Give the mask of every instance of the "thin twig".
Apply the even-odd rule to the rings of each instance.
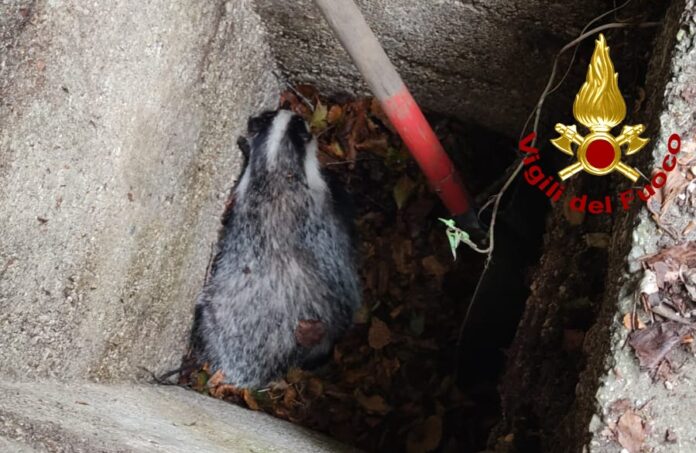
[[[587,31],[589,26],[604,17],[626,6],[632,0],[628,0],[618,7],[591,20],[583,29],[579,36],[560,49],[554,59],[550,76],[537,104],[525,122],[519,137],[520,142],[526,135],[526,130],[530,122],[534,118],[532,131],[536,134],[538,130],[541,113],[546,98],[552,91],[557,89],[565,78],[569,70],[567,70],[559,84],[553,87],[559,60],[562,54],[574,47],[586,39],[602,31],[610,29],[632,27],[644,28],[658,26],[660,22],[647,22],[638,24],[620,23],[610,23],[599,26]],[[489,269],[493,254],[495,243],[494,230],[501,201],[507,190],[518,175],[524,166],[521,158],[516,167],[495,197],[488,234],[489,240],[489,246],[486,251],[487,255],[482,272],[478,280],[468,306],[458,334],[457,351],[461,349],[464,330],[480,291],[481,286]],[[530,147],[535,147],[538,136],[531,141]]]

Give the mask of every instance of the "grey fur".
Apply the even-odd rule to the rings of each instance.
[[[341,214],[339,197],[320,170],[316,155],[316,139],[308,133],[306,123],[287,110],[266,113],[249,121],[248,161],[240,180],[233,191],[234,201],[224,226],[213,267],[197,306],[197,334],[204,356],[213,369],[223,370],[226,382],[245,388],[258,388],[284,373],[289,367],[307,365],[327,355],[336,339],[350,326],[354,312],[360,304],[360,292],[350,220]],[[318,344],[308,347],[299,345],[294,333],[301,320],[321,321],[327,332]]]

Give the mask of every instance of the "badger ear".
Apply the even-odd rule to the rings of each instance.
[[[277,113],[277,111],[266,111],[257,116],[252,117],[248,120],[247,127],[247,131],[249,136],[255,135],[261,132],[264,128],[269,127]]]
[[[240,150],[242,153],[245,160],[246,161],[248,161],[250,153],[250,146],[248,141],[245,136],[240,136],[237,140],[237,145]]]

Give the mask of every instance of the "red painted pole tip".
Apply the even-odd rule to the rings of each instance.
[[[472,209],[469,195],[459,175],[434,132],[407,88],[404,86],[389,98],[382,99],[382,106],[386,114],[426,176],[430,184],[453,216],[465,214]]]

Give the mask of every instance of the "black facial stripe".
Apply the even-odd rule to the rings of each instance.
[[[304,160],[306,152],[306,145],[312,139],[311,134],[308,130],[305,121],[299,116],[293,116],[289,123],[286,135],[290,141],[291,146],[296,152],[299,158],[300,162]]]
[[[248,127],[247,127],[249,135],[254,135],[266,132],[271,125],[278,111],[266,111],[255,117],[250,118],[248,122]]]

